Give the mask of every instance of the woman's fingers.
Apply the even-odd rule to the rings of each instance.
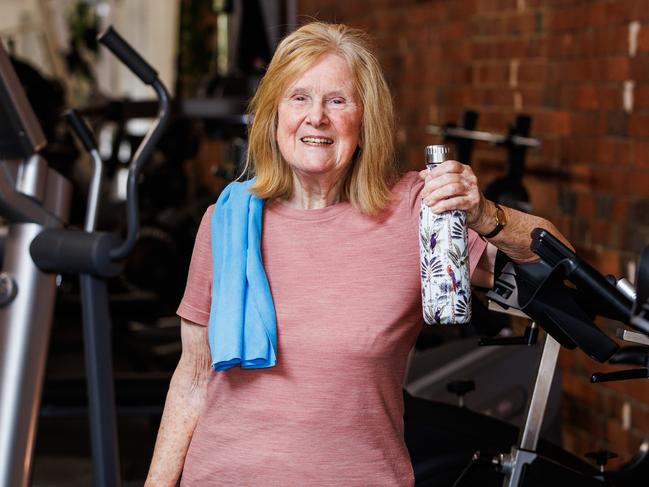
[[[438,201],[460,196],[466,195],[467,191],[466,185],[461,181],[456,181],[452,182],[446,183],[434,189],[424,196],[424,199],[428,205],[435,205]]]
[[[441,212],[456,209],[461,209],[473,213],[480,204],[481,195],[476,177],[470,167],[455,161],[447,161],[432,169],[419,172],[425,180],[422,196],[424,202],[436,212]]]
[[[439,201],[430,208],[435,213],[439,214],[447,211],[456,210],[461,210],[468,211],[471,205],[472,199],[466,196],[457,196]]]

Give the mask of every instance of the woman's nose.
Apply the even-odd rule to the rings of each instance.
[[[308,123],[315,127],[319,126],[323,124],[327,123],[328,119],[323,106],[322,103],[315,102],[311,104],[309,111],[307,115]]]

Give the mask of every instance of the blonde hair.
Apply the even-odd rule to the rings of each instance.
[[[376,214],[386,207],[391,197],[391,187],[398,177],[399,170],[395,161],[394,136],[394,113],[392,97],[378,61],[371,50],[368,37],[363,31],[340,24],[313,22],[303,26],[286,37],[280,43],[248,109],[252,121],[249,127],[249,141],[246,168],[258,178],[250,190],[260,198],[290,198],[293,193],[293,180],[291,168],[282,157],[276,138],[279,102],[290,83],[315,64],[325,54],[336,54],[346,61],[354,78],[354,86],[363,108],[358,150],[341,186],[341,198],[350,201],[354,207],[367,214]]]

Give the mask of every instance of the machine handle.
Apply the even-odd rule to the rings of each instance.
[[[563,266],[566,278],[578,286],[582,286],[609,305],[614,312],[626,322],[630,320],[633,303],[602,275],[580,258],[547,230],[540,228],[536,228],[531,232],[532,240],[530,249],[542,258],[545,262],[554,267],[559,265]]]
[[[150,158],[170,119],[170,97],[168,91],[158,77],[157,73],[113,28],[109,27],[98,37],[98,41],[105,45],[145,83],[153,88],[158,99],[158,112],[156,120],[138,147],[129,166],[129,173],[127,183],[127,200],[126,204],[127,220],[127,232],[123,242],[120,246],[111,250],[110,257],[113,261],[118,261],[127,257],[133,249],[137,241],[139,230],[138,192],[137,188],[140,172],[144,163]]]
[[[85,121],[74,109],[67,110],[64,115],[67,122],[76,135],[80,140],[86,150],[89,152],[97,148],[95,138],[93,132]]]
[[[158,73],[132,48],[130,44],[121,37],[110,25],[107,29],[98,36],[98,41],[108,48],[117,57],[137,76],[147,85],[151,85],[158,77]]]
[[[593,373],[591,376],[591,383],[596,383],[626,380],[641,379],[645,379],[649,377],[649,370],[642,366],[641,368],[624,370],[606,373],[600,372]]]

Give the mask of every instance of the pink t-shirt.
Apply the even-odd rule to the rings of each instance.
[[[407,357],[422,326],[418,236],[419,195],[424,183],[411,171],[394,186],[394,203],[378,218],[365,217],[347,202],[316,210],[298,210],[277,202],[267,202],[264,209],[262,254],[277,316],[278,357],[276,366],[268,369],[236,369],[214,373],[208,387],[207,405],[198,422],[186,457],[181,486],[282,486],[305,485],[332,486],[411,486],[415,482],[403,434],[402,383]],[[183,318],[202,325],[208,324],[212,282],[210,236],[211,206],[203,218],[197,237],[185,294],[177,313]],[[473,271],[487,243],[471,231],[469,235],[469,261]]]

